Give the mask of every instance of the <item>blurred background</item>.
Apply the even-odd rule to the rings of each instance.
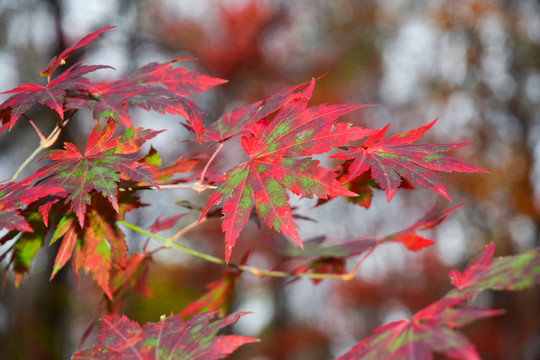
[[[433,231],[423,234],[437,241],[434,247],[411,255],[400,244],[387,244],[374,252],[352,282],[324,281],[316,285],[307,280],[259,279],[243,273],[236,281],[230,310],[252,310],[229,331],[261,338],[261,343],[243,346],[229,359],[327,359],[343,354],[377,326],[406,317],[443,296],[449,289],[448,270],[463,267],[486,243],[495,242],[498,256],[513,254],[540,246],[540,4],[534,0],[459,0],[449,1],[387,0],[299,0],[295,1],[229,0],[63,0],[0,0],[0,91],[6,91],[22,83],[40,81],[39,74],[52,57],[84,35],[105,26],[117,25],[75,56],[88,57],[85,63],[112,65],[117,71],[100,71],[94,77],[120,77],[151,61],[167,61],[178,56],[197,59],[182,65],[230,81],[196,98],[207,113],[208,124],[234,108],[266,97],[279,90],[325,75],[317,84],[311,104],[326,103],[374,104],[379,106],[361,110],[346,119],[359,125],[378,129],[390,123],[389,134],[410,130],[439,117],[439,121],[421,141],[427,143],[474,142],[449,154],[491,173],[443,175],[452,203],[425,189],[400,190],[389,204],[378,191],[369,210],[338,199],[316,208],[315,201],[293,199],[298,214],[316,221],[297,221],[302,239],[326,235],[325,244],[337,244],[364,236],[384,235],[410,225],[434,205],[444,209],[464,201],[469,202]],[[9,273],[0,298],[0,359],[66,359],[73,354],[100,301],[100,291],[82,274],[78,284],[68,268],[49,283],[56,247],[43,248],[17,290]],[[484,359],[540,359],[540,294],[537,289],[518,293],[484,293],[478,298],[479,305],[507,309],[507,314],[472,325],[465,329]],[[129,295],[120,311],[142,323],[158,321],[160,314],[177,313],[205,292],[205,284],[222,279],[225,269],[170,250],[158,252],[150,268],[148,284],[153,297]],[[153,145],[167,161],[200,155],[201,146],[178,141],[188,136],[175,118],[133,110],[136,125],[171,131],[158,137]],[[160,212],[167,216],[187,213],[174,232],[197,219],[198,215],[173,203],[184,198],[203,206],[208,195],[177,190],[161,194],[142,194],[142,199],[153,206],[130,214],[130,220],[148,229]],[[39,142],[29,124],[20,120],[11,132],[0,135],[0,179],[8,179]],[[253,248],[248,263],[267,269],[276,265],[276,256],[262,239],[274,236],[250,221],[240,238],[231,260],[238,263],[249,247]],[[223,241],[218,218],[199,226],[180,240],[183,244],[223,257]],[[89,114],[77,114],[81,120],[67,129],[61,141],[72,141],[82,146],[93,122]],[[239,162],[238,144],[230,144],[218,157],[215,170],[225,171]],[[130,234],[129,247],[139,252],[146,239]],[[46,132],[50,122],[37,112],[33,118]],[[96,328],[85,342],[85,347],[95,344]]]

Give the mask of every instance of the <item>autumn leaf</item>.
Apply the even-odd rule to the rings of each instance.
[[[25,219],[17,210],[41,198],[51,195],[56,195],[64,193],[64,189],[58,186],[32,186],[32,179],[27,178],[17,182],[11,182],[0,184],[0,229],[6,229],[11,230],[15,229],[23,231],[32,232],[32,228],[28,224]]]
[[[15,285],[18,286],[22,280],[25,274],[30,268],[30,264],[43,245],[45,235],[47,231],[38,213],[34,211],[26,211],[25,218],[29,225],[31,231],[24,231],[18,238],[13,246],[10,263],[12,264],[14,275]]]
[[[352,147],[346,148],[339,153],[330,157],[352,161],[349,167],[349,181],[351,181],[366,171],[370,169],[372,178],[385,190],[387,201],[390,201],[402,181],[402,177],[423,187],[433,190],[449,200],[450,198],[438,174],[432,171],[453,172],[478,172],[485,173],[486,171],[462,162],[451,157],[438,154],[469,144],[467,143],[443,144],[414,144],[425,132],[435,124],[437,119],[428,124],[416,129],[384,139],[384,135],[388,129],[388,125],[374,134],[364,142],[363,147]]]
[[[134,252],[129,255],[124,254],[118,259],[113,261],[110,273],[110,289],[113,296],[113,300],[108,302],[109,313],[117,313],[121,310],[123,299],[127,296],[132,295],[134,291],[139,294],[144,296],[151,297],[152,295],[147,283],[147,279],[150,268],[150,264],[153,262],[152,253],[145,252],[141,253]]]
[[[433,240],[426,239],[418,235],[416,231],[432,228],[443,221],[454,211],[465,205],[465,203],[461,203],[451,208],[441,211],[437,211],[433,208],[427,212],[425,216],[418,220],[408,228],[396,233],[388,235],[378,241],[389,241],[401,243],[411,251],[417,251],[434,244]]]
[[[192,176],[187,178],[173,179],[176,174],[187,173],[194,169],[194,168],[200,160],[194,159],[185,159],[182,155],[176,160],[174,164],[163,166],[161,157],[157,151],[151,146],[148,154],[142,159],[139,161],[147,165],[148,169],[151,173],[156,182],[160,185],[169,184],[174,184],[189,181],[199,177],[197,176]]]
[[[88,222],[84,229],[78,232],[82,235],[78,239],[73,251],[72,260],[72,267],[75,274],[78,274],[80,270],[84,268],[85,274],[91,272],[94,280],[102,289],[109,299],[113,300],[113,295],[110,284],[112,263],[113,264],[124,258],[127,248],[124,238],[124,234],[118,227],[116,223],[116,219],[111,212],[106,210],[106,207],[102,207],[98,210],[91,208],[87,215]],[[55,268],[60,264],[55,264]]]
[[[185,118],[198,137],[200,137],[204,123],[202,116],[203,112],[187,96],[198,93],[225,82],[225,80],[214,78],[175,66],[175,64],[183,59],[177,58],[165,63],[150,63],[140,68],[133,73],[119,80],[111,82],[102,82],[94,83],[88,95],[81,94],[80,96],[68,98],[66,108],[91,110],[95,119],[110,118],[128,127],[132,125],[128,112],[127,105],[135,105],[147,110],[152,110],[162,113],[176,114]]]
[[[104,28],[103,28],[86,35],[82,38],[75,44],[71,46],[66,49],[58,56],[53,58],[43,71],[41,71],[40,75],[49,77],[56,68],[64,63],[67,57],[77,50],[87,45],[98,37],[102,33],[106,31],[115,27],[116,26],[109,26]]]
[[[455,330],[476,320],[501,314],[501,310],[488,310],[472,307],[455,308],[466,300],[462,298],[454,298],[441,300],[432,304],[416,313],[410,320],[405,319],[387,324],[374,330],[374,334],[356,345],[348,352],[334,360],[372,359],[377,360],[403,359],[410,360],[425,360],[432,359],[434,352],[441,353],[451,358],[470,359],[480,359],[474,345],[464,336]]]
[[[236,280],[240,274],[240,272],[226,272],[221,279],[208,283],[206,286],[208,290],[205,294],[196,300],[190,303],[184,308],[180,314],[181,317],[185,318],[200,312],[217,311],[220,317],[224,317],[228,312],[233,296]]]
[[[311,83],[307,83],[292,87],[277,93],[264,100],[255,102],[246,106],[239,108],[227,113],[217,121],[211,124],[203,133],[202,140],[220,142],[225,141],[232,137],[247,133],[249,133],[251,126],[256,122],[263,119],[270,114],[278,110],[290,101],[297,99],[299,97],[298,92],[307,88]]]
[[[46,86],[34,84],[22,84],[18,87],[1,94],[15,94],[9,98],[0,105],[0,109],[10,108],[9,119],[9,130],[13,127],[16,121],[27,111],[35,105],[39,103],[47,106],[56,112],[62,120],[64,117],[64,105],[67,99],[67,90],[75,90],[84,91],[90,88],[92,84],[84,75],[99,69],[110,68],[109,66],[98,65],[76,67],[82,63],[84,59],[66,70],[53,80],[48,82]]]
[[[88,139],[84,156],[72,143],[65,143],[64,150],[52,150],[46,155],[52,163],[41,168],[31,177],[38,185],[46,188],[51,187],[64,189],[67,195],[65,203],[70,202],[70,208],[77,215],[81,228],[84,224],[84,217],[87,206],[90,202],[90,191],[96,190],[109,200],[115,209],[118,210],[117,192],[118,188],[118,182],[122,179],[146,182],[157,186],[146,166],[137,162],[138,158],[132,155],[139,150],[141,145],[146,141],[156,136],[161,132],[139,128],[128,128],[123,136],[112,138],[116,126],[114,122],[110,121],[101,130],[97,122]]]
[[[422,238],[416,234],[417,231],[432,228],[442,222],[454,211],[461,207],[466,203],[462,203],[451,208],[437,211],[433,208],[411,225],[402,230],[389,234],[379,238],[369,237],[362,237],[355,240],[336,245],[326,246],[321,246],[321,241],[309,241],[304,248],[300,249],[289,246],[278,247],[280,254],[287,257],[300,258],[318,257],[319,258],[344,258],[359,255],[380,245],[389,241],[394,242],[401,243],[407,248],[412,251],[417,251],[434,243],[432,240]]]
[[[320,166],[318,161],[307,157],[312,155],[330,151],[332,148],[369,135],[371,131],[344,123],[337,123],[336,119],[352,111],[364,107],[360,105],[321,105],[307,108],[307,103],[311,97],[315,81],[311,81],[303,92],[282,106],[273,119],[264,118],[253,124],[250,129],[251,136],[242,136],[241,145],[251,160],[233,168],[220,180],[221,184],[208,201],[201,217],[202,218],[213,204],[219,204],[223,199],[227,198],[223,206],[223,219],[222,228],[225,233],[225,260],[229,260],[232,249],[242,229],[249,218],[252,207],[255,206],[259,217],[270,227],[294,240],[298,245],[302,244],[292,217],[286,188],[295,194],[310,198],[316,196],[323,198],[330,196],[352,196],[356,194],[345,189],[336,181],[332,172]]]
[[[55,259],[52,273],[50,277],[51,281],[57,273],[66,263],[71,257],[78,238],[82,237],[79,230],[75,224],[76,219],[71,212],[62,217],[56,227],[49,244],[50,245],[54,244],[59,239],[63,237],[63,239],[59,248]]]
[[[141,329],[140,325],[124,316],[106,316],[101,319],[102,329],[98,338],[102,344],[75,354],[72,359],[98,359],[102,360],[113,359],[139,359],[144,360],[173,359],[203,359],[207,360],[220,359],[233,352],[240,346],[257,340],[253,338],[236,335],[217,335],[219,330],[236,322],[239,317],[247,314],[242,312],[233,314],[226,318],[209,322],[215,315],[215,311],[196,315],[185,323],[179,315],[167,317],[156,323],[148,323]]]
[[[160,215],[158,217],[155,221],[150,230],[152,233],[156,233],[162,231],[167,230],[171,228],[182,218],[187,214],[179,214],[170,217],[164,218]]]
[[[468,305],[470,301],[481,291],[489,289],[496,290],[521,290],[540,283],[540,248],[519,255],[507,256],[492,261],[494,246],[492,242],[474,259],[468,265],[463,273],[453,270],[450,274],[452,284],[458,287],[451,291],[444,297],[419,311],[409,320],[405,319],[385,325],[374,330],[374,334],[356,345],[348,352],[335,360],[370,359],[411,359],[420,360],[433,358],[433,353],[441,353],[450,358],[471,359],[480,359],[474,345],[464,336],[455,330],[476,320],[501,314],[502,310],[482,309]]]
[[[449,274],[452,283],[456,288],[447,295],[450,297],[457,297],[466,295],[473,296],[486,289],[503,290],[509,290],[511,291],[524,289],[540,283],[540,247],[517,255],[504,257],[493,259],[494,249],[494,243],[489,243],[478,256],[471,260],[463,272],[456,270],[452,270]]]

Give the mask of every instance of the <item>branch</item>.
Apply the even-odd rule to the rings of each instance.
[[[173,247],[183,252],[203,260],[220,265],[236,269],[241,271],[246,272],[258,277],[269,277],[284,278],[289,277],[296,278],[319,279],[337,279],[347,281],[353,279],[361,264],[365,259],[373,250],[368,252],[353,269],[350,273],[342,274],[305,273],[293,273],[282,271],[266,270],[255,267],[232,263],[226,263],[223,259],[197,251],[174,242],[177,238],[184,234],[195,227],[197,223],[194,223],[181,230],[171,237],[165,238],[143,229],[135,225],[119,219],[118,223],[132,230],[157,240],[165,244],[166,247]],[[205,221],[205,217],[198,223]]]

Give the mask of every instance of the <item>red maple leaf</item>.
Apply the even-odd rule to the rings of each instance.
[[[203,132],[202,141],[212,141],[221,142],[238,135],[242,134],[249,133],[251,126],[256,122],[264,118],[270,114],[278,110],[287,103],[298,98],[298,92],[307,88],[310,83],[306,83],[292,87],[277,93],[264,100],[258,101],[234,110],[230,113],[225,113],[225,115],[217,121],[211,124],[208,129]]]
[[[11,230],[15,229],[23,231],[32,232],[32,228],[28,224],[23,216],[19,214],[18,209],[39,199],[51,195],[58,195],[66,192],[63,188],[56,186],[32,186],[32,179],[28,178],[17,182],[9,182],[4,184],[0,184],[0,229],[6,229]]]
[[[180,314],[184,318],[185,318],[200,312],[217,311],[221,317],[225,316],[228,312],[233,297],[236,280],[240,274],[240,272],[229,272],[224,273],[222,278],[207,284],[206,286],[208,290],[206,293],[196,300],[190,303],[184,308]]]
[[[156,186],[151,173],[147,170],[145,165],[137,162],[138,158],[132,154],[138,151],[144,142],[156,136],[161,132],[140,128],[128,128],[123,136],[112,138],[116,125],[111,119],[102,130],[97,122],[88,139],[84,155],[71,143],[64,143],[64,150],[52,150],[45,156],[52,160],[52,164],[40,168],[31,177],[38,186],[60,188],[64,189],[67,195],[66,202],[70,202],[71,209],[76,213],[81,227],[84,225],[84,217],[87,206],[90,202],[90,191],[95,190],[99,192],[110,201],[114,208],[118,210],[117,194],[118,182],[122,179],[147,182]]]
[[[203,112],[186,96],[203,91],[225,82],[225,80],[214,78],[181,68],[173,65],[183,59],[177,58],[165,63],[150,63],[140,68],[133,73],[117,81],[95,83],[89,91],[90,95],[82,95],[68,99],[66,106],[72,109],[85,109],[92,110],[95,119],[106,118],[111,118],[127,126],[132,126],[127,107],[129,105],[135,105],[147,110],[151,109],[161,113],[168,113],[183,116],[198,136],[200,137],[204,123],[202,116]]]
[[[6,113],[5,118],[9,117],[9,128],[11,129],[22,114],[38,103],[45,105],[55,111],[62,120],[64,117],[64,105],[67,99],[67,90],[75,90],[84,91],[90,88],[92,84],[84,75],[99,69],[110,68],[109,66],[99,65],[76,67],[84,61],[83,59],[66,70],[46,85],[28,84],[22,84],[18,87],[1,94],[16,94],[9,98],[0,105],[0,109],[10,109],[9,115]]]
[[[433,170],[445,172],[488,172],[482,169],[475,167],[439,153],[463,146],[469,143],[441,144],[414,144],[438,119],[419,128],[384,139],[384,135],[388,128],[388,125],[374,134],[365,141],[362,147],[350,147],[337,154],[330,156],[334,158],[347,160],[352,159],[349,169],[349,181],[353,180],[366,171],[370,169],[372,178],[385,190],[387,201],[391,199],[402,181],[402,177],[423,187],[433,190],[449,200],[450,198],[438,175]]]
[[[49,77],[56,68],[61,65],[64,64],[67,57],[77,50],[87,45],[98,37],[102,33],[116,26],[109,26],[104,28],[103,28],[86,35],[82,38],[75,44],[71,46],[66,49],[58,56],[53,58],[43,71],[41,71],[40,75]]]
[[[295,99],[286,102],[272,119],[264,118],[252,125],[249,130],[250,136],[242,136],[241,145],[251,160],[235,167],[227,172],[217,190],[213,193],[208,201],[201,217],[205,215],[211,206],[219,203],[227,197],[222,210],[224,214],[222,228],[225,233],[225,260],[229,260],[232,249],[254,205],[260,218],[270,227],[293,239],[298,245],[302,244],[292,217],[286,188],[295,194],[310,198],[317,196],[324,199],[328,196],[355,196],[336,181],[332,172],[319,166],[319,161],[311,159],[308,156],[329,151],[334,147],[343,145],[350,141],[362,138],[370,134],[371,130],[354,127],[348,123],[337,123],[336,119],[352,111],[364,107],[360,105],[321,105],[307,108],[307,103],[311,97],[315,81],[312,81],[301,94],[297,95]]]
[[[101,319],[102,329],[98,338],[102,345],[95,346],[91,349],[80,351],[73,356],[73,360],[82,359],[98,359],[102,360],[115,359],[139,359],[144,360],[173,359],[220,359],[233,352],[240,346],[258,340],[253,338],[236,335],[217,335],[217,332],[223,328],[236,322],[238,318],[246,313],[235,313],[226,318],[210,322],[216,312],[209,312],[196,315],[185,323],[179,315],[167,317],[156,323],[148,323],[141,329],[140,325],[124,316],[106,316]]]

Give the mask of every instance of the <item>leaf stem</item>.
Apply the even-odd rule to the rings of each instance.
[[[219,146],[218,147],[213,154],[206,164],[200,176],[199,183],[199,184],[203,184],[205,175],[210,165],[216,157],[217,155],[223,147],[224,146],[224,142],[220,142]]]
[[[51,147],[55,143],[59,136],[63,127],[68,123],[71,117],[75,114],[76,110],[63,120],[60,120],[52,131],[46,139],[44,136],[34,123],[30,118],[23,114],[30,122],[33,127],[40,138],[40,144],[33,152],[21,165],[17,170],[11,179],[12,182],[15,181],[18,176],[29,163],[44,149]]]
[[[123,220],[117,220],[118,223],[132,230],[164,243],[168,247],[172,247],[200,259],[213,263],[240,270],[251,274],[258,277],[269,277],[284,278],[289,277],[296,278],[319,279],[337,279],[347,281],[353,279],[361,263],[364,261],[365,257],[360,261],[350,273],[342,274],[307,273],[293,273],[282,271],[266,270],[255,267],[232,263],[226,263],[223,259],[197,251],[174,242],[176,239],[195,227],[197,223],[191,224],[178,232],[171,237],[167,238],[162,237]],[[201,222],[206,221],[204,217]],[[369,253],[373,251],[372,249]]]
[[[122,220],[118,220],[117,222],[122,225],[132,230],[157,240],[163,243],[167,246],[173,247],[195,257],[214,263],[221,265],[226,265],[225,261],[219,258],[203,253],[197,251],[184,246],[174,242],[171,238],[165,238],[145,230],[135,225]]]

